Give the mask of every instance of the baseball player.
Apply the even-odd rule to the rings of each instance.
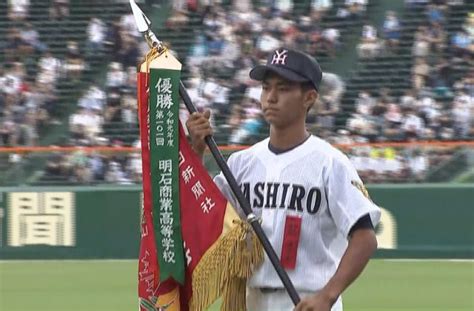
[[[371,201],[356,171],[346,156],[326,142],[308,133],[305,122],[306,114],[317,99],[322,75],[319,65],[312,57],[299,51],[288,49],[278,49],[269,56],[266,64],[257,66],[250,71],[250,78],[262,82],[261,106],[265,119],[270,125],[270,137],[249,148],[231,155],[228,164],[255,214],[261,218],[263,228],[301,298],[301,302],[295,308],[267,257],[248,282],[247,306],[249,311],[285,311],[289,310],[306,311],[342,311],[341,293],[356,279],[366,265],[377,246],[374,229],[380,218],[379,208]],[[210,112],[192,114],[186,124],[189,130],[194,150],[202,156],[206,147],[204,137],[213,133],[209,122]],[[224,194],[234,205],[238,206],[223,175],[215,176],[215,182]]]

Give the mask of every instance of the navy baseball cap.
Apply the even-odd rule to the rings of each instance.
[[[268,57],[265,65],[258,65],[251,70],[249,74],[251,79],[259,81],[263,80],[268,72],[273,72],[288,80],[296,82],[311,82],[315,89],[319,91],[319,87],[322,77],[322,71],[318,63],[314,58],[307,54],[293,49],[280,48],[276,50]]]

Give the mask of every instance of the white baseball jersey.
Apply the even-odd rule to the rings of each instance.
[[[328,143],[314,136],[310,137],[300,145],[284,153],[276,154],[269,149],[269,138],[264,140],[245,150],[232,154],[228,161],[229,167],[250,203],[254,213],[262,219],[262,226],[277,254],[281,255],[285,222],[288,215],[301,217],[301,229],[296,259],[296,268],[286,271],[298,291],[315,291],[321,289],[335,273],[347,244],[347,238],[351,228],[362,216],[369,214],[374,227],[380,220],[380,209],[365,195],[361,180],[347,157]],[[248,287],[284,287],[270,262],[266,256],[264,263],[256,270],[249,283]],[[234,206],[238,205],[222,173],[215,177],[216,184]]]

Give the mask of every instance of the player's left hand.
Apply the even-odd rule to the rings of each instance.
[[[322,292],[318,292],[314,295],[313,295],[303,298],[293,311],[330,311],[333,303],[332,302],[330,298]]]

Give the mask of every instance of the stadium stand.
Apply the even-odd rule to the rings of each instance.
[[[183,79],[196,105],[201,109],[212,108],[217,140],[220,145],[245,145],[261,139],[267,129],[258,110],[259,90],[245,74],[273,47],[287,45],[304,50],[316,57],[324,69],[336,69],[341,55],[354,48],[356,63],[349,75],[341,70],[326,74],[325,81],[335,92],[325,94],[307,119],[311,130],[326,139],[337,144],[394,142],[426,140],[447,141],[472,139],[473,74],[472,42],[473,4],[459,1],[407,1],[403,10],[379,12],[379,1],[334,0],[330,1],[276,1],[272,7],[262,1],[253,5],[251,1],[224,1],[208,6],[174,2],[171,8],[164,1],[141,3],[149,12],[153,12],[154,31],[184,63]],[[135,101],[135,65],[148,48],[137,32],[127,3],[107,1],[99,3],[88,1],[74,1],[32,2],[20,20],[10,17],[6,5],[0,17],[0,36],[8,37],[7,44],[1,47],[2,78],[14,71],[24,71],[25,80],[34,94],[52,94],[30,118],[30,123],[2,118],[2,133],[27,127],[21,140],[11,138],[21,136],[3,134],[3,146],[31,145],[94,146],[137,146],[138,130]],[[367,181],[374,181],[439,180],[452,177],[467,164],[464,149],[455,150],[416,148],[394,148],[386,146],[346,149],[355,163],[364,164],[358,168]],[[24,158],[17,154],[1,155],[0,166],[21,162],[23,171],[39,171],[40,183],[139,182],[140,162],[137,154],[91,155],[79,152],[69,155],[58,153],[48,157],[31,155]],[[364,45],[357,57],[355,48],[357,44]],[[383,22],[374,22],[379,14],[383,15]],[[17,38],[19,31],[29,40]],[[10,40],[15,48],[13,53],[9,49]],[[2,101],[9,97],[2,92]]]

